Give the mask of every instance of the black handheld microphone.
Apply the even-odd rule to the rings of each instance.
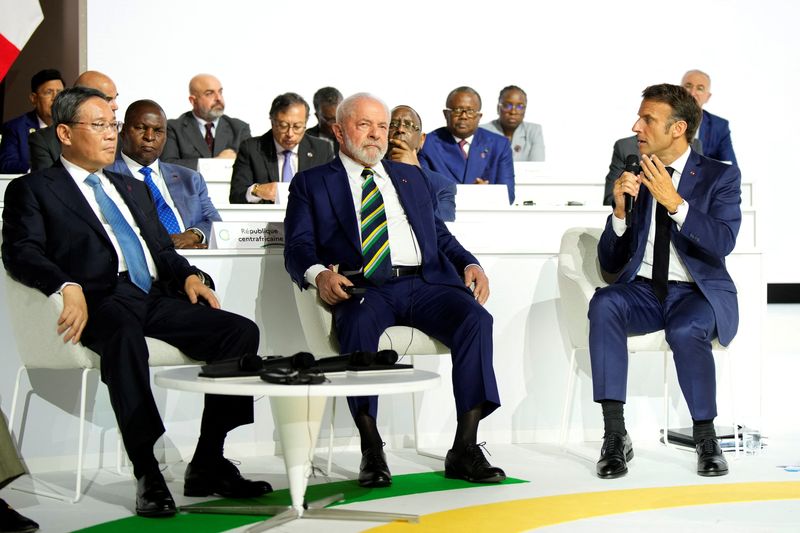
[[[626,156],[625,166],[624,170],[638,176],[641,171],[639,156],[633,154]],[[635,200],[633,196],[627,193],[624,194],[625,200],[625,218],[627,227],[631,225],[631,215],[634,205]]]

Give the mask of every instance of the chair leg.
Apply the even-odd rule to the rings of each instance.
[[[569,425],[573,405],[574,387],[576,376],[576,349],[572,348],[567,379],[567,384],[565,396],[563,403],[561,423],[559,438],[559,444],[563,452],[566,448],[566,443],[568,439]]]
[[[668,435],[669,421],[669,380],[668,367],[670,351],[664,351],[663,376],[664,382],[663,386],[664,390],[663,409],[663,435],[664,443],[667,448],[672,448]]]
[[[13,433],[18,396],[19,390],[19,386],[22,373],[27,369],[23,366],[20,366],[17,372],[14,388],[12,400],[12,404],[8,422],[9,428],[9,432]]]
[[[415,392],[411,394],[412,410],[412,416],[415,451],[418,455],[442,461],[444,461],[446,457],[423,450],[419,446],[420,441],[419,434],[417,405],[417,393]],[[415,366],[414,356],[411,354],[410,359],[412,366]]]
[[[729,390],[734,442],[735,458],[739,458],[740,447],[739,438],[739,429],[737,424],[736,407],[736,387],[734,371],[734,365],[732,360],[733,354],[729,349],[725,354],[726,366],[730,384]]]
[[[327,462],[327,475],[330,475],[332,466],[333,443],[334,441],[334,430],[336,410],[336,399],[337,398],[333,397],[331,403],[331,411],[329,433],[329,442]]]

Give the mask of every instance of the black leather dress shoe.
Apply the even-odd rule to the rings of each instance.
[[[228,498],[249,498],[258,497],[273,491],[271,485],[265,481],[254,481],[243,478],[235,465],[226,459],[222,458],[211,464],[197,464],[193,462],[189,463],[185,473],[184,495],[192,497],[202,497],[216,494]]]
[[[720,476],[728,474],[728,464],[724,457],[716,438],[710,438],[703,440],[696,445],[697,461],[697,471],[698,475],[707,477]]]
[[[631,439],[628,433],[624,435],[615,432],[611,432],[605,437],[601,452],[600,459],[597,464],[597,475],[601,478],[606,479],[617,478],[625,475],[628,471],[627,462],[632,460],[634,456]]]
[[[0,499],[0,532],[5,533],[28,533],[37,531],[40,527],[36,522],[22,515],[9,506],[4,500]]]
[[[485,443],[479,444],[469,444],[464,450],[457,452],[452,449],[448,451],[445,460],[445,477],[449,478],[462,479],[476,483],[498,483],[506,480],[506,475],[502,469],[492,466],[485,457],[481,448]]]
[[[148,518],[163,517],[170,517],[176,515],[176,506],[161,472],[142,475],[137,481],[136,506],[136,511],[137,515]]]
[[[391,485],[392,479],[382,447],[371,447],[362,452],[362,459],[360,465],[360,470],[358,480],[360,486],[371,488],[387,487]]]

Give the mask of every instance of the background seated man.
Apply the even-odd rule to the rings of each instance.
[[[234,163],[229,199],[230,203],[248,203],[275,202],[277,193],[277,182],[290,182],[295,173],[327,162],[334,158],[332,144],[324,140],[306,135],[306,125],[308,118],[309,106],[301,96],[295,93],[286,93],[274,98],[269,112],[272,128],[262,136],[249,139],[240,145],[240,152]]]
[[[545,161],[545,147],[541,125],[535,123],[523,121],[527,110],[527,95],[521,88],[512,85],[504,88],[500,92],[497,106],[498,118],[490,122],[481,125],[480,127],[497,134],[505,136],[511,143],[514,161]]]
[[[217,78],[209,74],[198,74],[191,79],[189,85],[189,101],[193,108],[177,118],[169,120],[167,140],[162,157],[164,161],[184,166],[196,170],[198,158],[218,158],[235,159],[241,142],[251,137],[249,125],[244,121],[224,115],[225,105],[222,85]]]
[[[345,99],[338,108],[334,131],[340,143],[339,157],[332,162],[298,174],[291,183],[285,221],[285,263],[291,278],[302,288],[315,284],[323,301],[333,306],[334,323],[342,352],[377,350],[379,338],[386,328],[395,324],[416,327],[450,347],[453,361],[453,385],[458,419],[454,443],[445,460],[445,476],[476,482],[499,482],[506,478],[504,471],[489,464],[476,440],[479,421],[501,406],[492,364],[492,316],[482,307],[489,295],[489,282],[477,260],[458,243],[434,211],[435,198],[429,182],[417,167],[381,159],[386,152],[390,116],[384,102],[362,92]],[[376,425],[377,397],[347,398],[361,437],[362,458],[358,483],[369,488],[391,485],[391,477],[382,448],[383,442]],[[343,288],[356,284],[366,289],[365,294],[352,298]]]
[[[31,162],[31,170],[34,171],[52,167],[58,162],[61,154],[61,145],[56,134],[54,125],[51,125],[31,133],[28,140]],[[84,87],[96,89],[105,95],[114,114],[118,109],[117,99],[118,95],[117,87],[111,78],[99,71],[84,71],[74,82],[73,87]]]
[[[307,135],[327,140],[333,143],[334,153],[338,152],[339,145],[331,127],[335,122],[336,108],[342,100],[343,96],[339,90],[333,87],[323,87],[316,92],[313,97],[313,106],[315,110],[315,114],[318,124],[306,131]]]
[[[421,167],[417,155],[425,140],[426,135],[421,131],[422,125],[421,119],[416,111],[408,106],[401,105],[396,107],[392,110],[388,133],[389,149],[385,157],[389,160],[406,163],[421,168],[423,173],[430,181],[437,200],[436,211],[437,215],[445,221],[455,221],[455,198],[457,190],[455,183],[439,173]]]
[[[48,295],[61,292],[65,307],[55,326],[66,342],[80,342],[100,355],[102,380],[106,383],[118,426],[137,481],[136,513],[145,517],[173,516],[177,510],[152,449],[165,430],[151,390],[146,335],[167,342],[196,360],[209,361],[257,353],[259,338],[258,327],[249,319],[221,310],[213,291],[203,283],[203,274],[178,254],[160,221],[146,184],[128,176],[102,170],[113,162],[116,150],[118,125],[104,92],[77,86],[59,93],[53,105],[54,125],[63,150],[58,165],[14,179],[6,188],[2,232],[2,259],[7,272],[15,279]],[[245,480],[236,467],[222,456],[227,432],[254,419],[251,397],[207,395],[195,454],[185,473],[184,495],[193,496],[256,497],[272,490],[268,483]],[[203,299],[208,305],[196,305]]]
[[[167,123],[164,111],[156,102],[149,100],[140,100],[131,104],[126,111],[124,124],[120,135],[121,153],[109,170],[144,181],[150,190],[154,200],[160,220],[169,234],[176,248],[206,248],[213,221],[220,221],[221,217],[209,197],[205,181],[199,173],[178,165],[173,165],[159,161],[167,136]]]
[[[601,269],[617,275],[617,282],[596,291],[589,305],[589,338],[594,400],[601,404],[606,432],[596,472],[600,478],[615,478],[626,474],[633,455],[632,442],[625,428],[623,408],[626,397],[628,362],[627,335],[663,330],[674,356],[679,383],[693,420],[693,433],[697,457],[697,473],[702,476],[726,475],[729,470],[718,443],[713,423],[716,413],[716,376],[711,344],[716,336],[724,346],[730,343],[739,327],[736,288],[725,266],[725,258],[734,249],[741,222],[741,176],[737,167],[726,165],[695,153],[689,146],[702,116],[698,104],[682,86],[663,84],[646,88],[633,130],[639,143],[642,171],[638,176],[625,171],[614,184],[614,207],[597,247]],[[630,226],[626,226],[623,194],[635,197]]]
[[[737,161],[732,144],[730,128],[728,120],[710,113],[703,108],[701,122],[696,136],[701,142],[704,155],[713,159],[737,165]],[[690,70],[684,74],[681,84],[695,99],[702,109],[712,95],[710,91],[710,78],[708,74],[699,70]]]
[[[52,124],[51,105],[56,95],[64,89],[64,82],[59,70],[47,69],[38,72],[31,77],[31,92],[29,97],[33,110],[9,121],[2,125],[0,144],[0,173],[9,174],[19,174],[28,172],[30,168],[30,154],[28,140],[30,134]]]
[[[504,184],[508,186],[509,204],[514,202],[514,178],[513,157],[509,140],[499,135],[477,127],[482,116],[480,95],[471,87],[458,87],[449,94],[446,101],[446,108],[443,112],[448,125],[430,133],[424,146],[418,156],[423,167],[439,172],[457,183],[472,184]]]

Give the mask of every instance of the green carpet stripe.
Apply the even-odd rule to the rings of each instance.
[[[306,501],[312,501],[343,492],[345,499],[342,503],[331,506],[418,494],[492,486],[498,484],[476,484],[461,480],[448,479],[444,477],[444,473],[440,471],[393,476],[392,487],[377,489],[361,488],[355,480],[340,481],[307,486]],[[187,532],[196,533],[214,533],[231,529],[264,520],[264,517],[251,516],[198,514],[180,513],[174,517],[165,519],[147,519],[135,516],[92,526],[78,531],[89,533],[138,533],[145,530],[149,533]],[[260,505],[290,505],[289,489],[282,489],[260,498],[243,500],[221,499],[192,505],[199,507],[207,505],[235,504]],[[526,483],[526,480],[507,478],[501,485]]]

